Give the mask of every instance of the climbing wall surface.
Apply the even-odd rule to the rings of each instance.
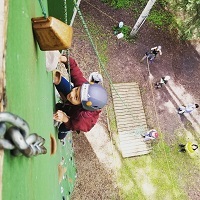
[[[4,106],[5,102],[4,102],[5,80],[5,54],[6,38],[7,24],[7,20],[8,8],[7,1],[2,1],[4,0],[0,1],[0,111],[2,112],[4,110]]]
[[[7,1],[5,1],[1,0],[0,3],[0,111],[2,112],[4,109],[4,103],[5,105],[4,99],[5,81],[5,59],[4,61],[5,53],[5,45],[7,26],[7,10],[8,6],[7,5]],[[4,151],[2,150],[0,150],[0,200],[2,200],[2,181],[3,165]]]
[[[117,124],[118,132],[120,147],[121,152],[123,157],[129,157],[142,155],[150,153],[151,149],[151,143],[147,142],[144,142],[144,138],[140,135],[146,132],[147,128],[146,119],[142,103],[142,101],[138,84],[134,82],[130,83],[123,83],[113,84],[112,90],[112,94]]]
[[[53,126],[52,116],[55,105],[54,95],[55,95],[52,83],[52,72],[46,72],[46,66],[45,53],[40,50],[33,34],[31,19],[42,15],[42,10],[39,1],[31,1],[21,0],[19,1],[9,1],[8,25],[7,27],[6,54],[5,58],[6,62],[6,111],[13,113],[21,117],[28,122],[31,132],[35,132],[40,135],[45,139],[45,147],[47,150],[47,154],[38,156],[33,158],[28,158],[21,156],[18,158],[13,158],[8,150],[4,151],[3,171],[2,182],[3,186],[1,194],[3,200],[14,199],[26,200],[29,199],[70,199],[74,187],[76,176],[76,171],[74,161],[74,157],[72,145],[71,133],[66,136],[66,141],[61,143],[57,138],[58,133],[57,128]],[[51,155],[51,135],[53,135],[57,143],[57,151]],[[47,12],[47,0],[42,0],[42,2]],[[2,0],[0,0],[0,11],[1,5]],[[15,56],[12,55],[15,51]],[[20,178],[23,174],[23,179]],[[15,66],[13,69],[13,62]],[[24,77],[21,79],[18,77]]]

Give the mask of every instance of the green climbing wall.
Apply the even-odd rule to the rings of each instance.
[[[67,24],[69,25],[73,14],[74,6],[74,1],[72,0],[48,0],[48,5],[49,15],[61,20],[61,21],[65,22],[65,14],[66,12],[67,20]],[[64,11],[66,10],[67,12]]]
[[[67,137],[64,147],[57,138],[57,131],[53,125],[53,116],[55,101],[53,84],[52,83],[52,73],[46,71],[45,64],[45,52],[41,51],[34,37],[32,29],[31,18],[34,17],[42,16],[42,12],[39,1],[15,0],[9,2],[8,30],[7,37],[6,62],[6,89],[7,103],[6,110],[19,116],[28,122],[31,133],[36,133],[46,139],[44,146],[47,148],[47,154],[29,158],[23,156],[19,157],[15,157],[11,156],[9,151],[5,149],[3,168],[3,177],[2,200],[18,199],[23,200],[58,200],[62,200],[63,195],[67,199],[69,199],[74,186],[76,175],[76,170],[74,162],[71,133]],[[50,146],[51,148],[50,133],[56,138],[57,144],[57,150],[55,155],[50,155]],[[58,165],[63,161],[62,167],[66,168],[66,172],[63,176],[60,185],[58,179]],[[47,1],[43,0],[44,6],[48,12]],[[57,0],[57,5],[59,4]]]

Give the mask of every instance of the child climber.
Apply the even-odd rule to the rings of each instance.
[[[71,81],[73,85],[63,77],[62,77],[60,72],[56,71],[54,74],[54,84],[62,99],[65,104],[59,103],[56,104],[56,112],[52,118],[57,121],[63,123],[59,127],[59,131],[58,136],[59,140],[64,139],[68,131],[72,130],[73,131],[82,131],[86,132],[91,130],[91,128],[95,125],[97,121],[102,108],[106,105],[107,101],[107,93],[105,89],[99,84],[95,83],[89,83],[83,76],[83,75],[74,59],[70,57],[69,59],[70,67]],[[60,56],[60,62],[64,63],[66,69],[68,69],[67,62],[67,56]]]

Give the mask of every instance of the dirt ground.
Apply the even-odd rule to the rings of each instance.
[[[108,41],[108,50],[107,55],[109,59],[107,69],[113,83],[128,82],[138,82],[140,86],[143,103],[149,128],[155,127],[164,133],[165,141],[170,145],[178,144],[177,137],[183,129],[188,133],[188,139],[194,139],[189,132],[194,131],[200,133],[199,119],[200,115],[197,109],[190,115],[179,116],[176,110],[179,105],[191,103],[196,103],[200,104],[199,75],[200,77],[200,49],[198,41],[188,42],[177,40],[175,33],[172,34],[165,30],[155,29],[146,22],[137,34],[137,38],[134,43],[129,43],[122,39],[118,40],[112,33],[112,27],[122,20],[124,24],[132,27],[136,21],[133,17],[130,11],[119,10],[115,10],[100,2],[100,0],[90,0],[86,1],[82,0],[80,7],[83,15],[91,15],[95,23],[100,25],[107,35],[111,35]],[[76,200],[119,199],[117,187],[113,180],[115,173],[111,157],[112,152],[109,137],[102,138],[100,129],[105,131],[108,130],[105,109],[98,124],[91,133],[74,135],[74,146],[77,171],[77,182],[71,199]],[[86,75],[93,71],[98,70],[98,60],[88,40],[84,39],[85,34],[83,27],[74,25],[74,38],[72,50],[72,55],[74,56]],[[146,51],[157,45],[162,45],[163,56],[159,56],[150,65],[151,79],[149,73],[146,62],[140,64],[140,60]],[[152,85],[162,77],[167,75],[171,77],[170,81],[166,86],[158,90],[152,89]],[[194,200],[199,199],[200,193],[196,188],[187,187],[186,189],[190,199]],[[101,142],[96,138],[92,139],[99,142],[96,146],[97,150],[92,146],[91,135],[95,132],[101,138]],[[196,187],[198,187],[200,179],[196,178]],[[77,15],[75,25],[79,20]],[[199,172],[195,175],[200,178]]]

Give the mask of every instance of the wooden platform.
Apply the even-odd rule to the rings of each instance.
[[[129,157],[142,155],[150,153],[151,149],[151,142],[144,142],[144,138],[140,134],[147,132],[147,126],[146,119],[142,103],[142,101],[138,84],[134,82],[131,83],[125,83],[113,84],[114,88],[112,88],[112,94],[117,124],[119,139],[120,145],[120,149],[123,157]]]

